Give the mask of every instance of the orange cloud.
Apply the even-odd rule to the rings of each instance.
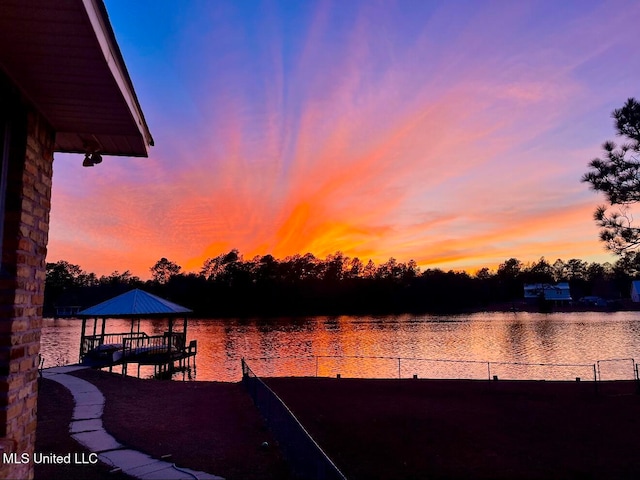
[[[346,13],[323,1],[295,21],[270,11],[246,25],[236,16],[229,26],[203,5],[202,18],[215,17],[223,30],[188,28],[188,34],[176,31],[175,53],[159,62],[155,73],[164,89],[146,94],[155,101],[149,121],[157,141],[149,160],[109,159],[95,169],[81,169],[81,159],[63,155],[56,159],[52,206],[49,260],[66,259],[100,275],[128,269],[146,279],[150,267],[163,256],[197,272],[205,259],[237,247],[246,257],[270,253],[280,257],[309,251],[320,257],[337,251],[382,263],[392,256],[401,261],[416,260],[422,267],[463,268],[497,264],[513,256],[525,261],[557,257],[605,258],[591,216],[598,199],[579,181],[589,159],[599,153],[599,143],[612,135],[609,114],[623,89],[631,91],[640,71],[625,57],[610,57],[611,49],[628,49],[629,33],[623,18],[639,18],[640,9],[603,17],[601,7],[579,10],[571,24],[549,19],[533,6],[476,6],[462,12],[451,6],[417,7],[410,17],[393,7],[354,3]],[[621,77],[608,84],[594,65],[603,62]],[[610,33],[606,42],[586,34],[589,25]],[[590,124],[586,118],[603,118],[602,124]],[[147,78],[147,88],[161,88]],[[240,7],[226,5],[222,12]]]

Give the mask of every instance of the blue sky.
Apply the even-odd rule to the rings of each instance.
[[[415,260],[423,267],[474,270],[516,257],[524,261],[580,258],[591,261],[614,261],[598,240],[592,212],[602,199],[579,181],[590,160],[599,155],[601,142],[615,137],[610,112],[639,93],[640,59],[636,51],[640,34],[640,4],[632,1],[596,2],[446,2],[442,1],[262,2],[129,2],[108,0],[105,4],[155,142],[149,159],[108,158],[95,169],[82,169],[79,156],[56,155],[48,262],[64,259],[100,274],[128,270],[144,278],[159,257],[166,257],[195,272],[207,258],[237,247],[246,258],[270,253],[278,257],[309,252],[321,257],[339,250],[364,261]]]

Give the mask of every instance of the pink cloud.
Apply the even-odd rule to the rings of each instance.
[[[149,159],[110,159],[91,170],[80,168],[80,158],[64,156],[56,160],[49,260],[66,259],[98,274],[127,269],[147,278],[149,267],[163,255],[194,271],[207,258],[236,247],[247,256],[270,253],[280,257],[309,251],[321,257],[340,249],[347,255],[383,261],[393,256],[404,262],[412,257],[424,266],[467,268],[498,263],[514,255],[523,260],[560,255],[599,258],[603,252],[590,214],[599,199],[578,181],[603,140],[612,136],[610,122],[597,127],[583,123],[586,114],[607,117],[618,98],[623,80],[595,84],[583,71],[606,56],[629,78],[638,78],[640,65],[626,58],[611,60],[609,54],[629,39],[623,14],[603,15],[608,9],[576,11],[573,20],[546,19],[534,3],[501,8],[479,5],[461,13],[449,5],[432,9],[412,35],[404,31],[393,7],[380,8],[367,2],[353,7],[353,17],[342,18],[332,4],[321,2],[293,46],[286,31],[287,19],[268,12],[257,24],[260,42],[249,43],[254,32],[246,25],[229,26],[219,32],[190,29],[175,44],[184,50],[168,58],[184,67],[175,72],[167,65],[165,75],[180,77],[174,93],[184,101],[184,110],[176,100],[155,99],[150,120],[157,142]],[[604,42],[585,33],[590,27],[611,33]],[[637,18],[639,9],[629,9],[628,18]]]

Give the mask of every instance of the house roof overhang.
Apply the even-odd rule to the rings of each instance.
[[[59,152],[84,153],[97,151],[109,155],[146,156],[153,141],[112,29],[102,0],[0,0],[0,67],[56,131],[55,150]]]

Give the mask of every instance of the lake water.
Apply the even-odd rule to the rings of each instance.
[[[190,371],[174,376],[180,379],[239,381],[241,377],[241,358],[247,358],[250,366],[258,375],[309,375],[355,377],[370,377],[471,378],[532,379],[593,380],[596,374],[603,380],[633,378],[634,359],[640,360],[640,312],[539,314],[538,313],[481,313],[462,315],[349,316],[272,319],[190,319],[187,337],[198,341],[198,355]],[[41,347],[46,367],[78,362],[81,321],[74,319],[44,319]],[[141,330],[151,335],[161,334],[167,327],[166,320],[141,320]],[[109,320],[107,332],[129,331],[130,323],[126,320]],[[143,367],[141,377],[149,377],[153,371]],[[129,366],[129,373],[137,374],[137,367]]]

